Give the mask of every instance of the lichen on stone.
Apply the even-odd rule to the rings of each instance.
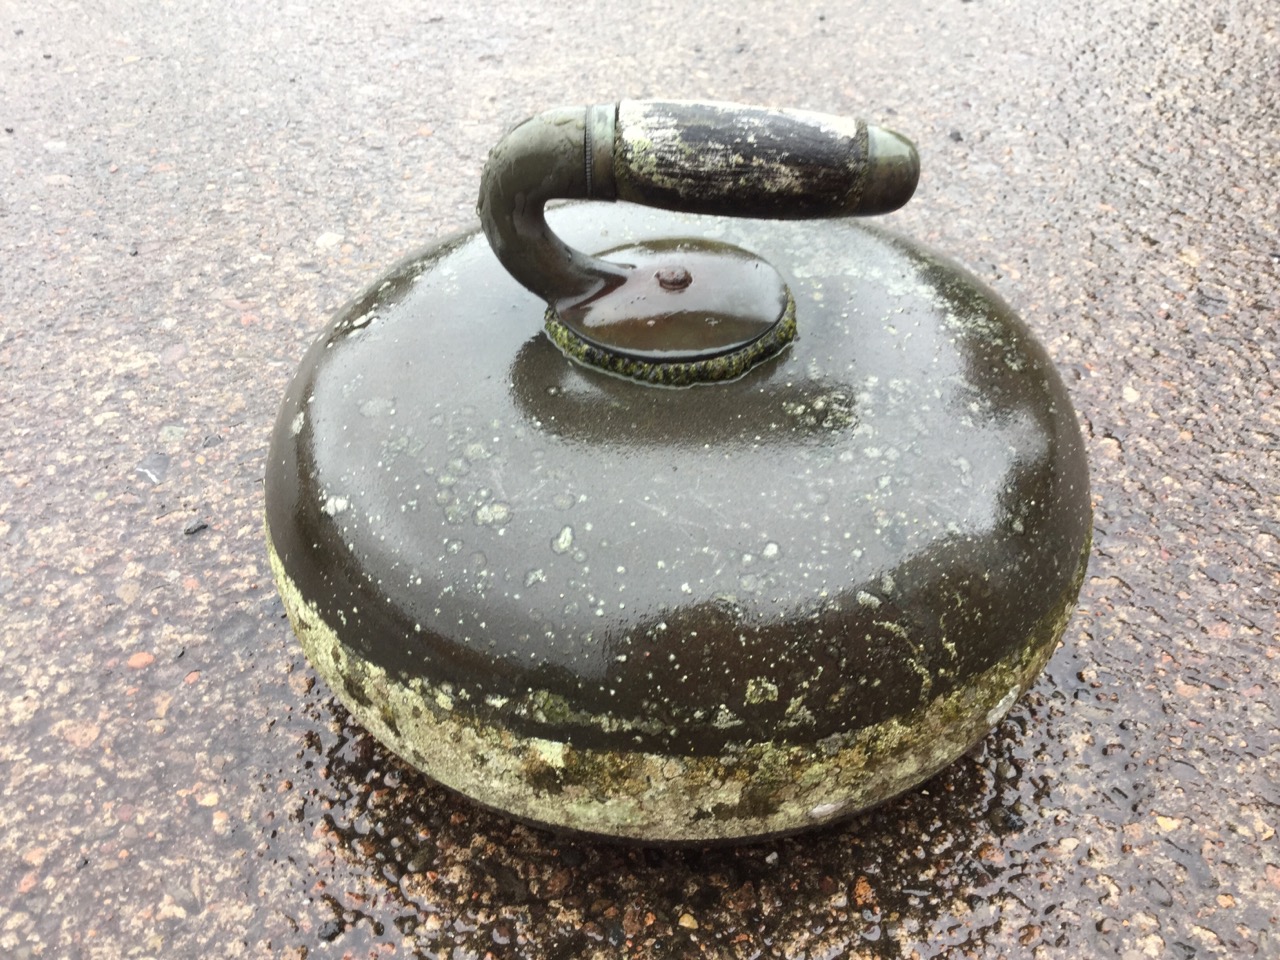
[[[738,349],[716,357],[694,361],[661,362],[638,359],[598,347],[589,343],[561,322],[553,308],[548,309],[545,320],[545,329],[550,339],[569,359],[614,375],[657,386],[681,387],[733,380],[743,375],[756,364],[778,353],[796,337],[795,303],[788,291],[785,311],[775,326],[760,338]]]
[[[953,689],[883,722],[807,744],[781,741],[730,744],[718,755],[672,755],[653,751],[578,747],[565,739],[520,735],[501,723],[499,710],[487,715],[458,707],[447,685],[393,675],[360,655],[298,590],[266,531],[270,562],[288,614],[309,660],[361,724],[404,759],[444,785],[516,818],[562,829],[649,842],[694,842],[786,834],[850,815],[912,787],[958,757],[998,722],[1032,683],[1055,648],[1070,615],[1087,563],[1089,543],[1079,553],[1076,577],[1018,650]],[[549,721],[609,723],[613,718],[586,716],[560,695],[533,690],[526,700]],[[756,696],[768,700],[769,681],[755,684]]]

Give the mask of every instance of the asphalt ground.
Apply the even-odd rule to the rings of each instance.
[[[1280,15],[1270,3],[960,0],[871,4],[411,3],[288,5],[0,0],[0,798],[0,953],[8,957],[1072,957],[1280,957],[1280,662],[1277,657],[1280,419],[1276,411],[1276,322],[1280,314]],[[924,167],[917,198],[885,224],[960,259],[1015,307],[1046,343],[1076,403],[1092,466],[1096,546],[1077,613],[1042,679],[980,747],[921,788],[831,831],[740,848],[651,851],[562,839],[485,812],[425,781],[356,729],[303,659],[270,581],[260,523],[265,446],[281,393],[305,348],[335,308],[410,249],[470,223],[485,152],[517,120],[555,104],[609,102],[622,97],[723,99],[865,116],[913,138]]]

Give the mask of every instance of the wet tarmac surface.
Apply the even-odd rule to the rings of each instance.
[[[607,3],[584,12],[555,5],[394,3],[345,9],[142,3],[0,5],[0,391],[5,439],[0,457],[0,718],[0,952],[9,957],[223,956],[644,957],[1277,956],[1280,947],[1280,669],[1275,608],[1280,586],[1280,416],[1276,411],[1276,321],[1280,313],[1280,23],[1267,4],[914,2],[857,18],[841,6],[797,3],[782,12]],[[516,120],[552,104],[606,102],[622,96],[719,98],[864,115],[915,139],[924,171],[915,201],[885,223],[966,262],[1039,332],[1075,399],[1093,469],[1096,547],[1078,612],[1043,678],[981,747],[920,789],[834,830],[740,848],[651,850],[569,840],[510,823],[430,785],[359,731],[305,664],[271,584],[261,529],[263,458],[286,380],[330,313],[405,252],[469,223],[485,151]]]

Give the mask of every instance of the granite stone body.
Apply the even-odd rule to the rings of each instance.
[[[1030,684],[1059,639],[1083,576],[1090,530],[1087,468],[1071,405],[1043,350],[996,296],[958,268],[904,240],[844,222],[780,223],[710,220],[623,206],[578,205],[552,211],[553,227],[575,246],[730,234],[782,269],[797,300],[797,341],[733,381],[673,390],[636,383],[569,362],[538,329],[543,306],[502,272],[482,236],[461,236],[402,264],[342,311],[309,352],[279,414],[268,469],[267,507],[274,568],[288,609],[312,661],[362,722],[412,764],[479,801],[540,823],[645,841],[716,840],[786,833],[845,817],[923,780],[984,736]]]

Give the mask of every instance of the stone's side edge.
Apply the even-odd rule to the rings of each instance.
[[[266,529],[269,560],[286,610],[308,660],[361,725],[401,758],[436,781],[491,809],[546,827],[647,843],[692,843],[756,839],[792,833],[842,819],[916,786],[962,755],[999,723],[1035,680],[1055,650],[1073,610],[1090,552],[1091,538],[1086,538],[1074,580],[1053,612],[1037,625],[1023,650],[988,669],[967,684],[911,712],[867,728],[805,746],[753,741],[716,757],[585,749],[555,740],[518,735],[455,710],[449,692],[416,679],[405,682],[359,655],[339,637],[295,586]]]

